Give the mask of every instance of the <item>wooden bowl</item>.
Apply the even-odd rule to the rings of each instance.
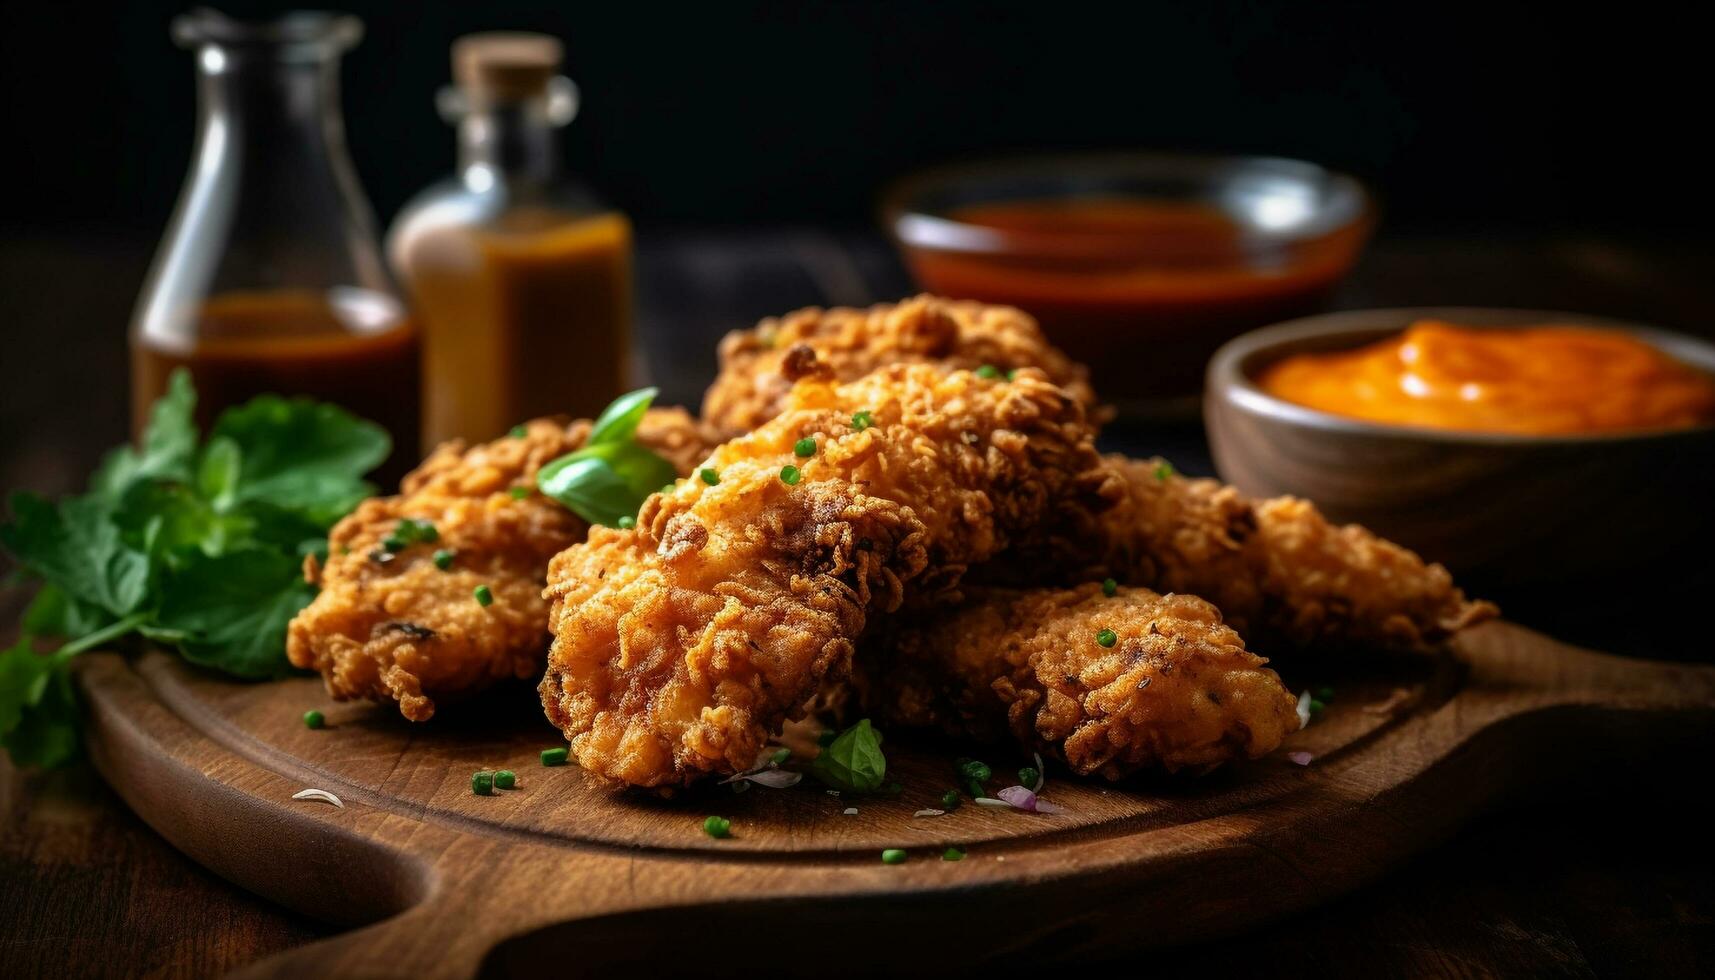
[[[1220,348],[1208,366],[1205,411],[1214,460],[1222,477],[1252,496],[1296,495],[1316,502],[1332,521],[1360,523],[1477,583],[1506,587],[1606,578],[1623,570],[1684,568],[1689,561],[1706,566],[1715,554],[1715,426],[1571,436],[1537,436],[1453,431],[1365,422],[1310,409],[1266,394],[1254,382],[1261,368],[1293,353],[1358,347],[1402,330],[1422,318],[1476,327],[1575,324],[1628,332],[1685,363],[1715,373],[1715,344],[1635,324],[1561,312],[1468,308],[1412,308],[1345,312],[1296,320],[1243,335]]]

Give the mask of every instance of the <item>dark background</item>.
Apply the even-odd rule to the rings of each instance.
[[[1670,7],[1638,4],[1470,5],[1305,2],[1084,4],[1063,2],[955,3],[341,3],[366,20],[367,37],[345,62],[345,105],[355,162],[384,223],[412,193],[451,168],[452,134],[433,111],[434,90],[448,81],[447,44],[464,31],[501,28],[548,30],[567,42],[567,71],[583,88],[585,109],[566,135],[569,164],[648,227],[767,223],[867,224],[877,186],[922,164],[1012,149],[1111,147],[1189,148],[1292,155],[1350,170],[1376,183],[1387,205],[1388,230],[1552,228],[1677,235],[1694,231],[1708,156],[1699,145],[1708,116],[1707,31]],[[65,229],[159,234],[188,165],[194,108],[191,58],[168,41],[167,23],[185,4],[136,2],[108,9],[81,3],[7,4],[0,46],[12,192],[0,197],[5,233]],[[279,12],[286,4],[216,3],[235,17]]]

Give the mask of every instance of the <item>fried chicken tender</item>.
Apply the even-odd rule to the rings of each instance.
[[[1208,770],[1230,760],[1262,757],[1299,727],[1296,700],[1262,658],[1250,652],[1214,606],[1196,597],[1122,587],[1110,598],[1096,582],[1070,589],[974,590],[967,603],[949,612],[892,626],[865,643],[853,680],[865,709],[888,724],[941,729],[951,735],[987,741],[1011,739],[1025,749],[1063,760],[1074,773],[1118,779],[1145,768]],[[1112,645],[1103,647],[1104,631],[1112,631]]]
[[[1493,604],[1468,600],[1442,565],[1425,563],[1419,556],[1356,525],[1333,526],[1308,501],[1289,497],[1254,501],[1216,480],[1178,477],[1161,461],[1108,456],[1107,463],[1123,477],[1128,491],[1124,503],[1097,516],[1098,537],[1093,546],[1104,559],[1085,576],[1112,575],[1122,582],[1205,597],[1255,648],[1268,652],[1312,648],[1378,647],[1413,651],[1435,646],[1459,629],[1496,616]]]
[[[537,470],[547,463],[584,445],[591,423],[539,418],[526,424],[522,438],[509,436],[468,448],[461,442],[444,443],[402,481],[400,495],[368,499],[332,529],[326,566],[306,562],[306,577],[322,591],[289,625],[286,650],[293,665],[322,672],[329,694],[338,699],[396,700],[403,715],[413,721],[428,721],[439,702],[454,701],[503,679],[531,677],[540,671],[548,642],[546,602],[541,595],[550,557],[584,538],[589,525],[566,508],[534,491]],[[708,445],[699,422],[680,409],[648,411],[635,437],[685,473],[706,454]],[[389,551],[383,544],[407,519],[430,522],[436,538]],[[493,603],[479,606],[473,591],[486,584]],[[432,558],[442,548],[453,554],[445,571]],[[511,494],[519,487],[529,493],[519,500]]]
[[[848,676],[855,642],[874,613],[954,598],[965,569],[1054,524],[1059,511],[1111,507],[1120,489],[1097,457],[1082,406],[1034,368],[1010,381],[925,365],[895,365],[846,386],[816,379],[797,384],[780,416],[718,449],[707,462],[708,478],[687,480],[645,502],[634,531],[594,529],[586,542],[557,555],[549,567],[550,618],[555,637],[540,690],[547,715],[564,733],[584,770],[615,783],[664,788],[750,767],[767,738],[802,713],[824,682],[839,683]]]
[[[830,372],[836,381],[852,382],[883,366],[899,363],[935,363],[947,369],[974,370],[987,364],[1003,372],[1020,367],[1036,367],[1074,396],[1098,422],[1106,419],[1087,380],[1088,370],[1049,343],[1032,317],[1014,308],[923,295],[897,303],[867,308],[806,308],[727,335],[719,345],[720,372],[704,397],[703,418],[727,438],[750,431],[778,414],[792,386],[813,364]]]

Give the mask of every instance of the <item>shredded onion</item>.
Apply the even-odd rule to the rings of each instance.
[[[854,807],[848,807],[842,811],[843,815],[851,816],[852,815],[857,815],[859,812],[858,808]]]
[[[1310,704],[1312,699],[1311,692],[1307,689],[1301,695],[1298,701],[1296,710],[1300,723],[1300,729],[1306,728],[1310,724],[1311,718]]]
[[[1048,813],[1048,814],[1064,812],[1063,808],[1041,799],[1029,788],[1022,786],[1012,786],[999,791],[998,795],[1001,800],[1016,809],[1028,812]]]
[[[1307,751],[1294,751],[1287,753],[1287,758],[1291,761],[1300,766],[1308,766],[1310,762],[1314,759],[1314,755]]]
[[[928,808],[917,810],[912,817],[936,817],[944,815],[946,811],[940,809]]]
[[[314,800],[328,803],[338,808],[343,808],[343,803],[338,797],[330,792],[320,789],[308,788],[293,794],[293,799],[302,800]]]
[[[1045,782],[1045,767],[1041,756],[1039,752],[1033,752],[1037,776],[1034,786],[1029,788],[1034,792],[1040,792]]]

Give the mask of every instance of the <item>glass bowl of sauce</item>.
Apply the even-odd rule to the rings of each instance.
[[[1156,154],[1110,154],[1036,157],[928,171],[897,183],[883,197],[883,218],[919,285],[932,293],[1016,306],[1035,316],[1055,343],[1091,367],[1096,390],[1133,413],[1195,404],[1208,358],[1223,342],[1249,329],[1322,309],[1355,262],[1375,223],[1371,196],[1356,179],[1309,163],[1284,159]]]

